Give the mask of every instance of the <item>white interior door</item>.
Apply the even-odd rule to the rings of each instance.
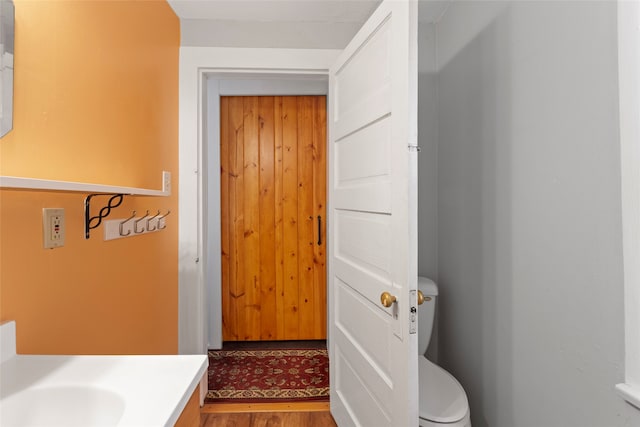
[[[417,8],[416,2],[384,0],[340,56],[330,71],[329,94],[329,224],[329,342],[331,365],[331,412],[339,426],[418,426],[418,375],[416,322],[417,242],[417,216],[416,201],[417,179]],[[381,295],[384,291],[397,298],[388,309],[381,304]]]

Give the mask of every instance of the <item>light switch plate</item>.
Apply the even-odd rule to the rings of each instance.
[[[43,236],[44,248],[55,248],[64,246],[65,240],[65,216],[64,209],[60,208],[43,208]]]

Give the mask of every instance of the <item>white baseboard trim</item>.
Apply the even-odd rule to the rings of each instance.
[[[640,410],[640,388],[635,387],[625,383],[620,383],[615,386],[617,393],[628,402]]]

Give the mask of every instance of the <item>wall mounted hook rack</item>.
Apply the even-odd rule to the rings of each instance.
[[[132,214],[130,217],[119,223],[119,235],[125,237],[131,234],[131,230],[129,230],[125,233],[124,234],[123,226],[128,222],[135,218],[136,214],[136,210],[133,210]]]
[[[166,214],[162,215],[157,218],[158,225],[157,226],[158,230],[161,230],[166,228],[166,224],[162,223],[163,224],[161,227],[161,220],[162,220],[170,214],[171,212],[169,209]]]
[[[143,225],[142,229],[138,229],[138,223],[142,222],[143,221],[147,218],[149,217],[149,210],[147,210],[145,214],[145,215],[140,218],[134,220],[134,225],[133,230],[135,234],[139,234],[144,232],[146,230],[144,224]]]
[[[126,218],[111,219],[107,219],[102,222],[104,227],[104,240],[106,241],[130,237],[139,236],[164,230],[167,226],[166,222],[166,218],[170,211],[166,211],[164,215],[159,208],[155,214],[151,214],[149,209],[141,216],[136,216],[136,211],[132,211],[132,215]]]
[[[155,226],[150,226],[150,222],[161,215],[161,211],[159,209],[156,214],[150,217],[146,220],[146,230],[150,232],[156,230],[158,224],[154,225]]]

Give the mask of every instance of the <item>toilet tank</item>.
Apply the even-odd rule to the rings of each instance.
[[[436,301],[438,293],[437,285],[430,279],[423,277],[418,277],[418,290],[420,290],[426,299],[423,304],[419,306],[418,317],[418,345],[419,355],[424,355],[429,345],[432,335],[434,322]]]

